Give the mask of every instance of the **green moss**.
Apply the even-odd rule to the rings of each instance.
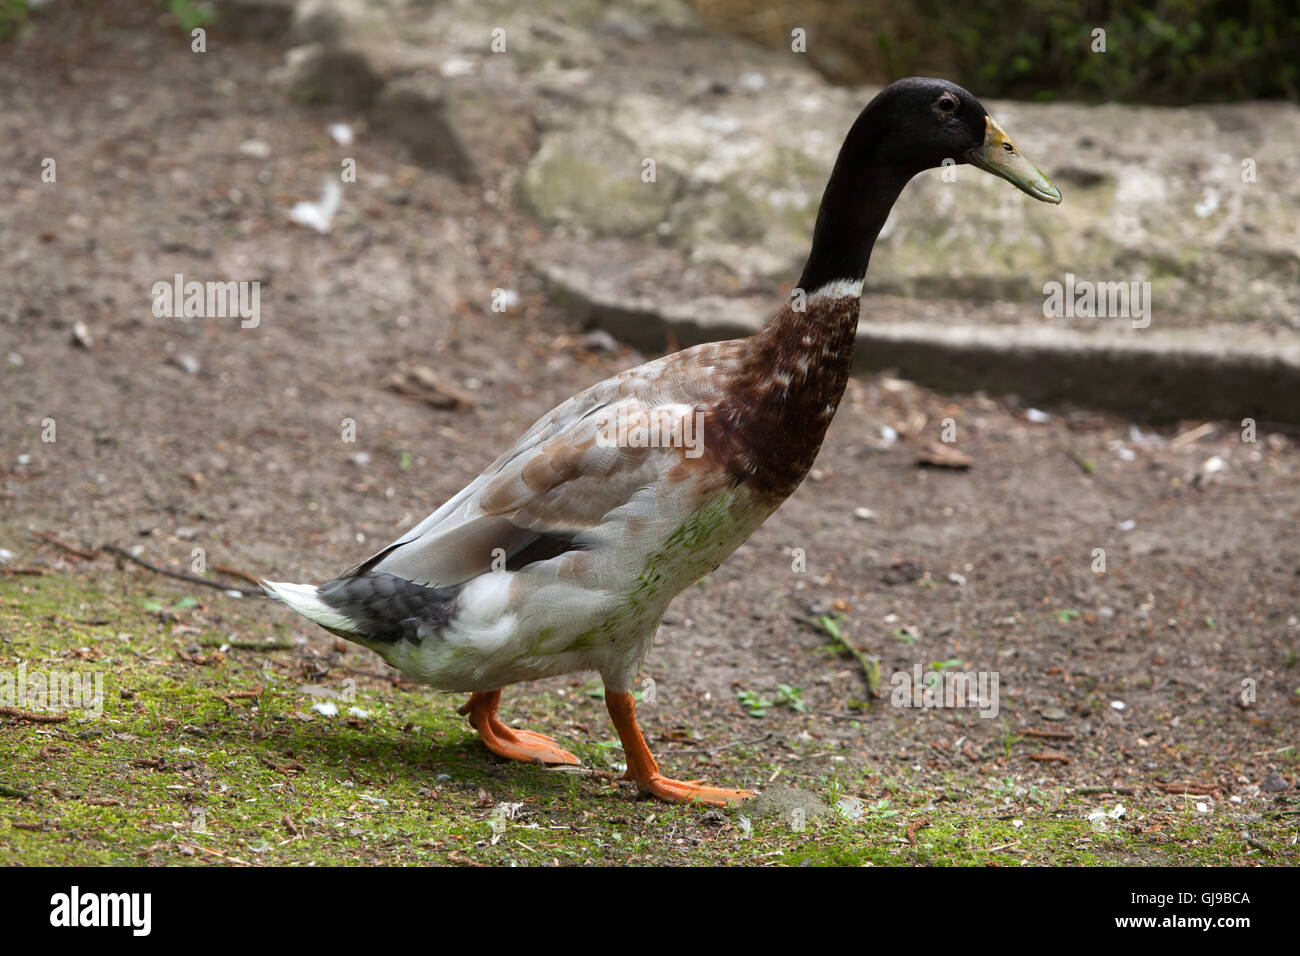
[[[1123,798],[1130,814],[1104,832],[1092,831],[1085,816],[1107,800],[1005,786],[990,788],[977,771],[916,780],[843,767],[818,787],[829,804],[856,793],[865,811],[858,820],[833,819],[798,832],[780,820],[744,821],[742,812],[644,802],[613,780],[617,745],[590,735],[560,741],[584,760],[582,774],[502,762],[489,755],[446,697],[366,677],[374,658],[357,649],[334,659],[282,639],[258,647],[274,630],[263,625],[252,603],[202,595],[192,608],[168,584],[149,590],[50,575],[42,578],[0,578],[0,671],[78,670],[102,673],[106,699],[99,719],[73,710],[57,725],[0,721],[0,856],[16,864],[254,864],[601,863],[878,865],[1087,864],[1237,864],[1261,859],[1230,820],[1197,812],[1179,797]],[[590,718],[584,694],[513,697],[509,717],[520,724],[559,727]],[[709,775],[759,788],[781,768],[763,748],[735,747],[715,759]],[[1251,823],[1252,834],[1276,854],[1263,862],[1295,865],[1286,816]],[[718,504],[685,523],[675,539],[682,546],[715,528],[726,512]],[[326,663],[330,669],[318,687],[335,693],[339,716],[325,717],[310,708],[322,699],[299,690]],[[1018,827],[1005,802],[1018,796]]]

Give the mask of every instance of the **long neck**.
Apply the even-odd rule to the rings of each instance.
[[[823,195],[814,230],[811,250],[798,285],[808,295],[836,280],[862,281],[866,274],[873,246],[899,194],[915,171],[902,166],[897,151],[888,149],[877,122],[873,103],[862,112],[846,137]]]
[[[870,105],[850,129],[824,193],[809,257],[799,284],[803,297],[795,296],[762,331],[749,340],[746,355],[718,417],[718,429],[734,438],[736,452],[727,463],[735,478],[779,500],[793,492],[811,466],[842,396],[851,370],[862,283],[873,245],[899,194],[913,172],[900,167],[883,141]]]

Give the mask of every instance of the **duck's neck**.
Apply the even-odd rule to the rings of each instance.
[[[736,381],[734,427],[745,434],[740,444],[752,452],[744,480],[782,497],[793,491],[810,468],[845,389],[851,368],[863,281],[875,241],[904,185],[914,172],[902,169],[890,159],[869,106],[850,130],[826,188],[815,227],[812,248],[797,289],[780,313],[751,342],[744,370]]]
[[[916,171],[904,165],[906,157],[887,147],[874,114],[873,103],[858,118],[846,137],[823,195],[814,230],[811,251],[797,287],[810,295],[837,281],[856,282],[860,285],[866,275],[873,246],[903,188]]]

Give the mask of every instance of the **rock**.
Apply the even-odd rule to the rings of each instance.
[[[778,785],[744,802],[737,808],[738,812],[751,819],[778,819],[788,824],[792,823],[802,815],[802,822],[807,823],[833,814],[834,810],[815,794],[794,788]]]
[[[1277,772],[1270,772],[1260,784],[1260,789],[1265,792],[1274,793],[1286,792],[1292,789],[1291,784]]]
[[[358,50],[331,48],[318,42],[289,49],[284,65],[270,75],[271,81],[285,87],[292,99],[309,104],[331,104],[347,109],[365,109],[373,104],[385,82],[372,65],[370,57]]]
[[[299,44],[317,43],[329,46],[338,44],[349,32],[360,27],[366,12],[365,0],[300,0],[294,6],[288,35],[292,43]]]
[[[709,271],[688,269],[675,254],[630,241],[610,239],[594,242],[556,240],[548,243],[532,264],[545,281],[548,295],[568,308],[572,317],[581,324],[598,326],[622,341],[646,351],[661,350],[669,340],[683,346],[750,334],[771,317],[772,305],[765,297],[723,297],[708,291],[716,276]],[[665,270],[675,271],[676,281],[669,287],[661,280]]]
[[[278,42],[288,35],[295,13],[295,0],[219,0],[216,9],[219,17],[208,31],[218,37],[238,42],[252,41],[265,42]]]
[[[1286,145],[1300,139],[1300,110],[1293,105],[1254,103],[1227,107],[1251,127],[1250,156],[1263,170],[1265,161],[1289,172],[1265,190],[1242,180],[1242,137],[1219,128],[1208,109],[995,102],[986,104],[1049,176],[1061,179],[1066,201],[1059,207],[1041,205],[968,166],[957,167],[955,183],[933,169],[913,179],[881,233],[867,289],[917,297],[1015,301],[1042,315],[1045,281],[1065,282],[1063,262],[1082,280],[1150,282],[1157,327],[1174,314],[1256,319],[1300,328],[1300,257],[1290,231],[1300,205],[1300,161]],[[547,135],[524,180],[525,199],[543,220],[582,235],[648,235],[660,226],[655,214],[668,208],[654,241],[749,277],[785,282],[799,273],[824,182],[846,129],[875,89],[835,89],[810,77],[773,77],[760,97],[731,97],[723,105],[676,90],[629,89],[609,103],[565,109],[562,128]],[[662,190],[646,194],[633,174],[642,158],[654,158]],[[1227,197],[1203,218],[1191,212],[1209,188]],[[1096,144],[1123,143],[1125,148],[1080,145],[1080,129]],[[1094,319],[1099,324],[1128,325],[1128,317]],[[1056,161],[1069,157],[1059,177]]]
[[[524,177],[521,195],[530,209],[542,220],[590,237],[653,237],[655,230],[669,218],[682,188],[682,178],[666,166],[654,165],[655,182],[643,182],[643,163],[655,157],[619,131],[599,124],[592,127],[582,126],[547,136]]]
[[[379,95],[371,116],[371,125],[376,132],[406,145],[410,150],[411,158],[420,165],[439,170],[462,182],[471,182],[479,178],[464,144],[452,124],[446,101],[436,79],[427,76],[392,81],[387,84]]]

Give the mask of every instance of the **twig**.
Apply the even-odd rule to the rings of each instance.
[[[841,632],[837,621],[828,615],[823,615],[816,619],[795,615],[797,619],[809,624],[815,629],[828,635],[833,643],[846,650],[856,659],[862,671],[871,697],[879,697],[880,673],[879,661],[871,657],[846,638]]]
[[[1182,433],[1170,440],[1169,445],[1172,448],[1177,448],[1195,442],[1200,438],[1214,431],[1214,425],[1207,422]]]
[[[1052,762],[1067,763],[1071,762],[1071,758],[1066,755],[1049,751],[1046,751],[1028,755],[1028,759],[1037,762]]]
[[[70,719],[65,715],[56,715],[40,714],[11,707],[0,707],[0,716],[32,723],[47,724],[61,723]]]
[[[1114,793],[1128,796],[1132,796],[1136,793],[1135,789],[1130,787],[1110,786],[1083,786],[1075,789],[1075,793],[1079,795],[1093,795]]]
[[[1172,784],[1157,780],[1153,782],[1154,786],[1168,794],[1174,795],[1207,796],[1217,795],[1220,791],[1216,786],[1200,784]]]
[[[1274,850],[1266,844],[1254,838],[1248,838],[1246,841],[1248,845],[1262,852],[1269,857],[1274,857]]]
[[[256,576],[229,566],[218,564],[211,565],[213,571],[243,580],[259,587],[258,593],[262,593],[260,589],[260,579]]]
[[[99,557],[99,551],[88,551],[70,544],[47,532],[36,530],[31,530],[32,535],[69,553],[83,560],[93,560]]]
[[[1025,729],[1020,732],[1026,736],[1054,740],[1070,740],[1074,739],[1074,734],[1069,732],[1055,731],[1035,729]]]
[[[851,713],[845,714],[828,711],[810,710],[809,713],[833,719],[848,721],[862,721],[868,719],[866,713]]]
[[[751,740],[742,740],[712,748],[700,748],[666,751],[662,752],[664,756],[669,756],[695,754],[706,754],[713,756],[722,751],[734,747],[760,743],[765,741],[774,736],[774,732],[769,732]]]
[[[117,545],[102,545],[102,550],[119,556],[137,564],[157,574],[194,584],[226,591],[235,591],[245,596],[264,596],[264,591],[233,587],[228,584],[160,567],[136,556]]]
[[[258,864],[253,863],[221,853],[217,851],[195,844],[184,841],[178,841],[179,845],[190,847],[192,849],[206,853],[226,861],[245,866],[257,866]]]
[[[17,566],[13,567],[5,566],[0,566],[0,575],[15,576],[42,576],[49,573],[49,569],[41,567],[31,566]]]

